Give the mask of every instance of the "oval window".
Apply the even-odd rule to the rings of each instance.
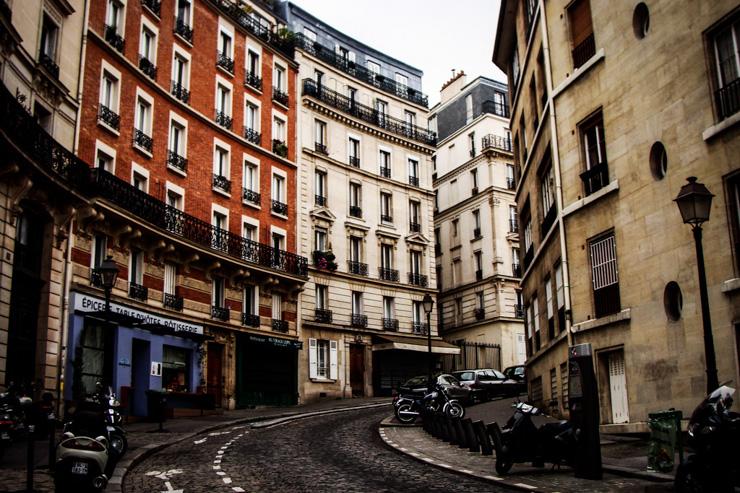
[[[682,295],[680,287],[675,281],[671,281],[666,286],[664,292],[664,305],[667,317],[672,321],[676,321],[680,319],[683,305]]]

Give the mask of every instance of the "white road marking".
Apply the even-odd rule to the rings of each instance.
[[[220,476],[225,476],[226,474],[226,472],[222,471],[217,471],[216,474]]]
[[[192,443],[196,444],[200,444],[203,443],[207,441],[207,438],[204,438],[200,440],[196,440]]]
[[[489,475],[485,475],[484,478],[499,481],[503,481],[503,478]]]
[[[238,493],[243,493],[246,491],[240,487],[233,487],[232,490]]]
[[[218,455],[223,455],[224,453],[224,451],[222,450],[220,450],[215,453]]]
[[[516,483],[513,485],[518,486],[528,489],[533,490],[537,489],[537,487],[523,483]]]
[[[230,431],[227,431],[223,432],[215,432],[209,433],[208,437],[209,436],[217,436],[222,435],[229,434],[232,432]]]
[[[221,460],[219,459],[215,460],[212,462],[215,464],[220,464],[221,462]]]
[[[219,465],[215,465],[213,466],[212,466],[214,470],[220,470],[221,468],[221,466]]]
[[[225,477],[223,478],[222,478],[224,483],[227,484],[231,484],[232,482],[231,478]]]

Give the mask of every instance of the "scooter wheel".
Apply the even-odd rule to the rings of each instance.
[[[453,402],[449,404],[446,410],[446,414],[451,418],[458,418],[462,419],[465,413],[465,409],[457,402]]]
[[[508,458],[504,457],[496,457],[495,468],[497,473],[502,475],[506,474],[510,471],[513,464],[512,460]]]
[[[123,456],[127,449],[127,439],[122,435],[116,433],[110,436],[110,447],[119,458]]]
[[[412,406],[408,403],[404,403],[397,407],[395,413],[396,417],[400,422],[404,424],[408,424],[412,423],[416,420],[416,416],[412,414],[405,414],[412,412]]]

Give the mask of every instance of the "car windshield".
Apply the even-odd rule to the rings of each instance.
[[[423,376],[418,376],[410,379],[403,384],[403,387],[414,387],[426,385],[427,379],[427,377]]]
[[[501,372],[497,370],[493,369],[491,370],[490,370],[497,379],[506,379],[506,376]]]
[[[439,384],[440,383],[445,383],[449,385],[460,385],[459,381],[453,376],[451,375],[440,375],[438,379]]]
[[[471,372],[457,372],[452,375],[461,381],[465,381],[474,380],[474,374]]]
[[[493,370],[484,370],[479,372],[479,379],[483,381],[489,381],[496,380],[498,379],[496,375],[494,374]]]

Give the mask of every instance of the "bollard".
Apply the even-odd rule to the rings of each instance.
[[[27,441],[28,445],[27,452],[27,474],[26,489],[29,493],[34,491],[33,484],[34,480],[33,476],[34,472],[34,466],[35,458],[34,460],[35,444],[35,425],[28,425],[27,430]]]
[[[482,455],[493,455],[493,446],[484,424],[483,421],[479,421],[473,422],[473,428],[478,438],[480,444],[481,450]]]
[[[438,438],[439,434],[438,417],[436,413],[430,413],[429,418],[429,428],[428,432],[434,437]]]
[[[458,448],[468,448],[468,443],[466,435],[460,419],[456,417],[453,421],[458,439]]]
[[[56,448],[55,444],[56,438],[56,420],[53,411],[47,415],[48,420],[49,440],[48,446],[49,462],[48,466],[50,471],[54,470],[56,454]]]
[[[448,433],[450,438],[449,443],[453,445],[458,445],[459,441],[456,428],[454,425],[453,418],[445,416],[447,428],[448,428]]]
[[[470,418],[466,418],[460,421],[465,433],[469,451],[472,452],[479,452],[480,450],[479,444],[476,436],[472,426],[472,422]]]

